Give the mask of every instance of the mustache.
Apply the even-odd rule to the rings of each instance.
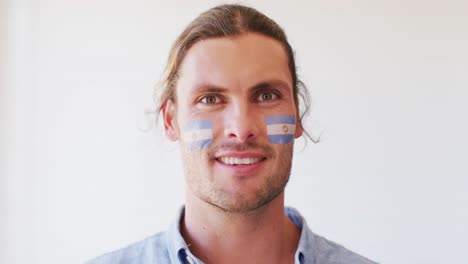
[[[207,154],[210,159],[213,159],[218,152],[223,151],[234,151],[238,152],[251,151],[261,152],[263,154],[268,158],[271,158],[274,154],[273,148],[266,144],[259,144],[255,142],[238,143],[234,142],[222,142],[217,144],[213,144],[207,149]]]

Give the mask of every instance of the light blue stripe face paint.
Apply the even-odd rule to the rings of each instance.
[[[205,139],[207,140],[202,140],[194,141],[188,144],[187,143],[187,148],[189,152],[200,150],[207,148],[212,144],[212,139]]]
[[[296,124],[296,120],[294,115],[271,115],[273,116],[269,116],[265,117],[265,121],[267,125],[274,124]]]
[[[211,129],[212,127],[212,121],[210,120],[192,120],[185,125],[184,130],[186,131],[200,129]]]
[[[293,142],[294,140],[294,135],[286,134],[288,135],[268,135],[268,138],[271,143],[278,144],[289,144]]]
[[[294,142],[294,138],[296,126],[296,119],[294,115],[274,115],[265,117],[265,122],[267,126],[267,133],[269,141],[274,144],[290,144]]]
[[[210,120],[192,120],[185,125],[182,137],[187,146],[187,150],[190,152],[204,149],[209,147],[212,143],[212,130],[213,122]]]

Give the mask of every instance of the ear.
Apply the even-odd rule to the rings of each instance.
[[[175,108],[175,104],[171,101],[173,100],[167,100],[167,101],[162,108],[162,115],[164,124],[164,128],[166,136],[169,140],[173,141],[177,141],[179,138],[179,133],[176,120],[175,117],[176,110]]]
[[[296,128],[294,137],[297,138],[299,138],[303,133],[303,129],[301,119],[299,115],[297,115],[296,118],[297,122],[296,123]]]
[[[295,95],[295,99],[296,121],[296,125],[295,134],[294,136],[296,139],[302,136],[304,130],[302,124],[301,115],[300,117],[299,103],[299,99],[298,94]]]

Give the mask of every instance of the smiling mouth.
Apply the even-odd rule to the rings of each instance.
[[[258,163],[266,159],[267,158],[261,157],[249,157],[245,158],[227,157],[218,157],[220,158],[216,158],[216,160],[224,164],[229,165],[250,165]]]

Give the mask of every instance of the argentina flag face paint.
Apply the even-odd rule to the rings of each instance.
[[[209,147],[212,143],[213,133],[212,128],[214,123],[210,120],[193,120],[188,122],[184,128],[183,133],[183,138],[187,146],[187,150],[190,152],[205,149]]]
[[[274,144],[289,144],[293,143],[295,134],[296,126],[296,119],[294,115],[273,115],[271,116],[265,116],[265,120],[267,128],[267,133],[269,141]]]

